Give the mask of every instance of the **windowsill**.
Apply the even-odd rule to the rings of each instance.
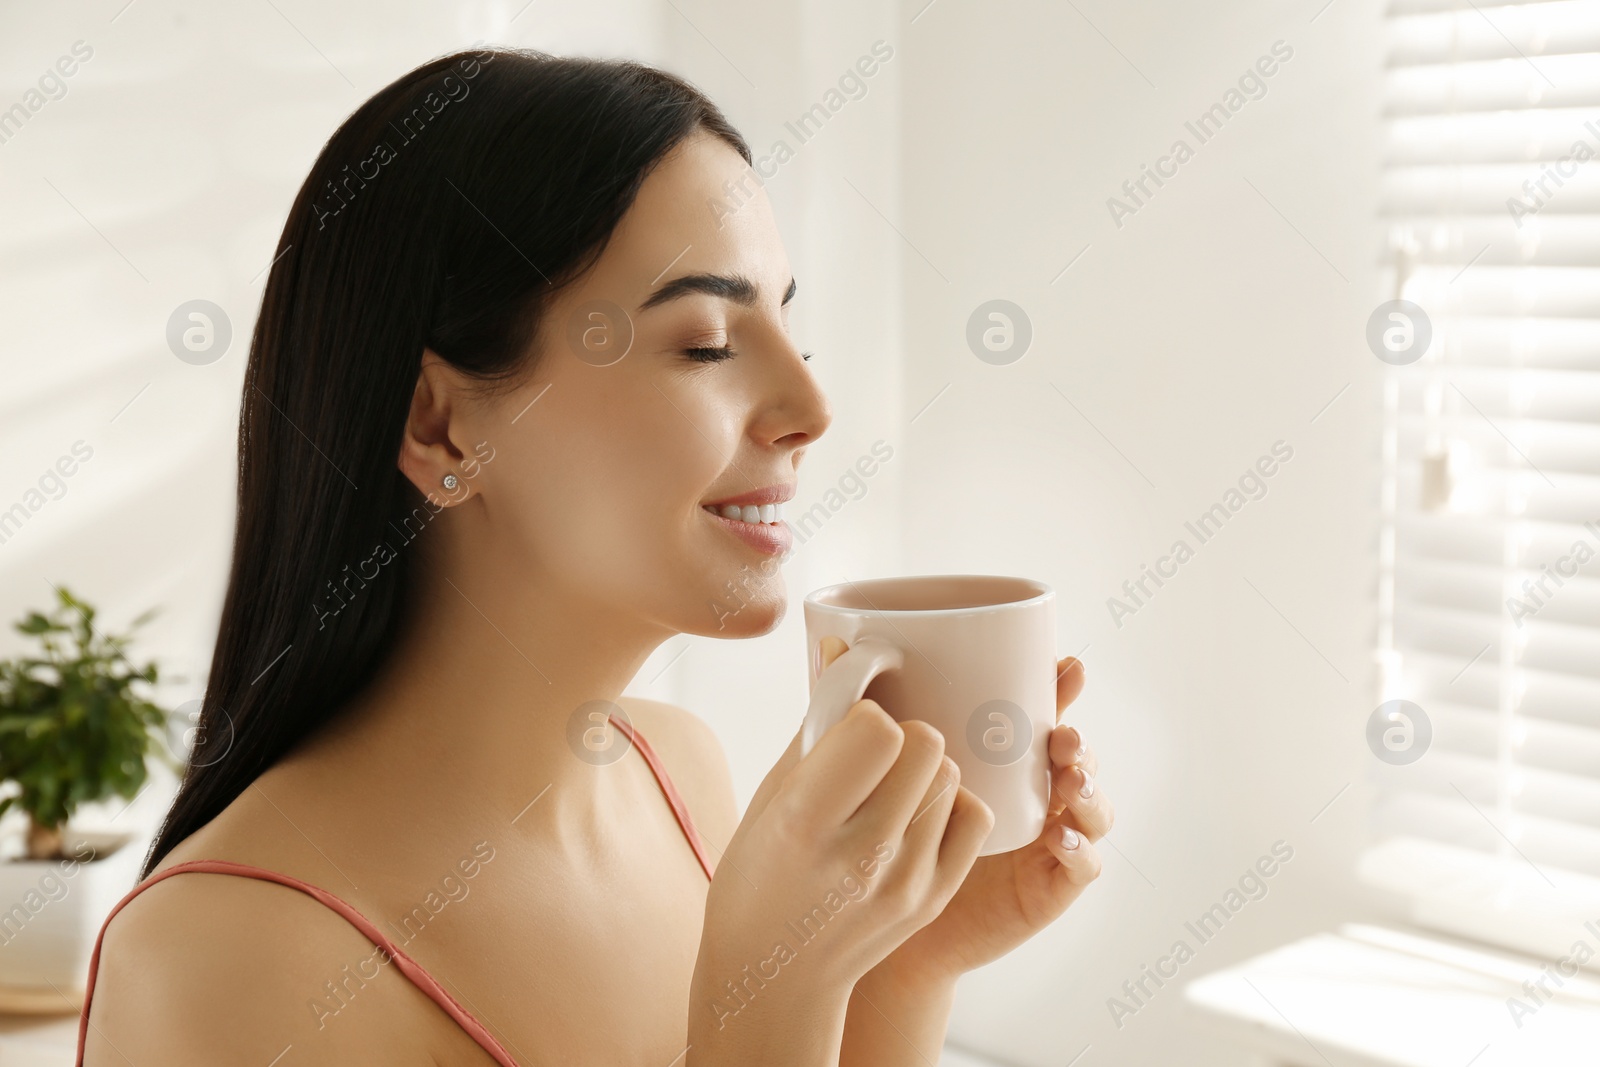
[[[1362,853],[1357,870],[1359,879],[1369,886],[1395,894],[1406,901],[1410,919],[1416,925],[1550,959],[1569,953],[1575,940],[1584,936],[1585,922],[1600,922],[1600,878],[1546,866],[1537,867],[1518,856],[1501,857],[1419,838],[1397,837],[1381,842]],[[1600,953],[1600,943],[1590,934],[1591,947]]]
[[[1315,935],[1188,983],[1183,997],[1209,1031],[1279,1063],[1299,1067],[1434,1067],[1574,1067],[1594,1065],[1595,1035],[1600,1032],[1600,982],[1581,974],[1547,982],[1556,994],[1536,1004],[1522,985],[1554,962],[1412,932],[1349,923],[1333,933]],[[1514,1020],[1507,1001],[1514,996],[1533,1009]],[[1580,929],[1591,949],[1600,952],[1600,936]]]

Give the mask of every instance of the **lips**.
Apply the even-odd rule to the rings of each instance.
[[[774,485],[719,499],[702,505],[701,510],[713,521],[746,544],[765,555],[781,555],[787,552],[793,541],[792,533],[781,516],[782,504],[794,496],[794,485]]]
[[[779,556],[786,554],[793,543],[792,533],[786,522],[780,521],[769,523],[752,523],[726,518],[707,507],[701,509],[710,521],[718,525],[750,547],[764,555]]]

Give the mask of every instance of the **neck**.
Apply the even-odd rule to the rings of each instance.
[[[338,734],[365,763],[427,803],[448,796],[451,808],[520,805],[546,784],[560,786],[555,792],[569,800],[592,794],[606,776],[594,774],[595,765],[573,757],[571,725],[581,706],[597,701],[614,703],[651,653],[672,631],[549,580],[509,582],[493,568],[423,566],[419,568],[406,622],[384,667],[341,719]]]

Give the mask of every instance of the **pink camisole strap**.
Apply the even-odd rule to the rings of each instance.
[[[205,873],[238,876],[276,883],[303,892],[342,917],[378,947],[394,962],[400,973],[437,1004],[501,1067],[519,1067],[506,1048],[421,965],[411,958],[381,930],[352,905],[324,889],[288,875],[250,865],[218,860],[195,860],[157,871],[133,888],[112,910],[101,927],[91,956],[83,1006],[80,1018],[75,1066],[82,1067],[89,1024],[90,1009],[105,931],[116,915],[142,891],[170,877],[186,873]],[[622,718],[612,717],[611,721],[640,752],[655,777],[708,880],[714,872],[703,841],[691,819],[686,805],[659,759],[642,735]]]
[[[687,806],[654,751],[642,735],[625,720],[612,715],[610,720],[641,753],[654,775],[696,857],[709,879],[713,877],[713,866],[707,855],[706,846],[691,819]]]
[[[408,980],[442,1008],[477,1044],[488,1052],[500,1067],[518,1067],[517,1063],[486,1027],[456,1001],[441,984],[353,906],[330,892],[293,877],[251,865],[215,860],[199,860],[184,863],[156,872],[139,884],[118,903],[107,918],[106,925],[143,890],[172,876],[193,872],[240,876],[280,884],[308,895],[341,916],[384,952]],[[76,1065],[82,1067],[92,999],[105,929],[103,924],[91,957],[84,1004],[80,1019]]]

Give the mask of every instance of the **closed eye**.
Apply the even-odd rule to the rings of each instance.
[[[699,362],[713,363],[720,362],[733,358],[736,353],[729,346],[712,347],[703,346],[683,349],[684,354],[689,358]],[[803,360],[810,361],[815,353],[806,352],[801,354]]]

